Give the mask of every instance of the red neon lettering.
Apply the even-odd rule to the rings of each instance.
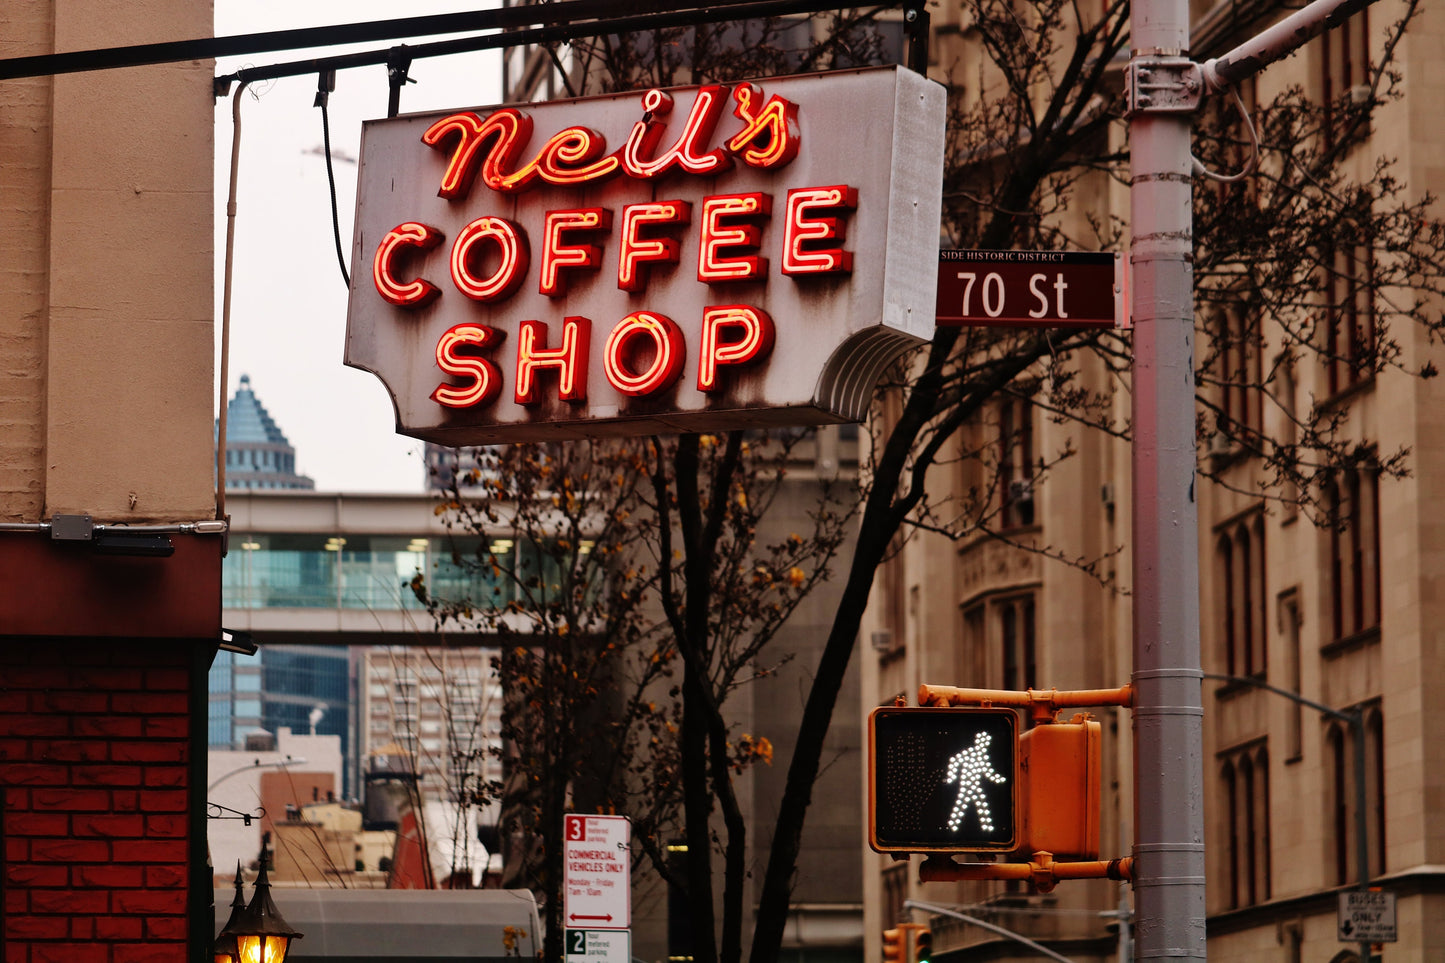
[[[601,248],[593,244],[568,244],[563,242],[564,233],[611,230],[611,212],[601,208],[582,209],[548,211],[545,215],[539,290],[544,295],[554,297],[566,294],[567,284],[560,272],[561,268],[582,269],[597,269],[601,260]]]
[[[425,279],[417,278],[409,282],[398,281],[393,270],[393,263],[401,248],[414,248],[424,251],[437,247],[444,238],[442,233],[426,225],[416,222],[404,222],[386,234],[378,246],[373,261],[373,282],[380,296],[389,303],[402,307],[417,308],[424,306],[440,295],[439,289]]]
[[[633,126],[623,151],[623,166],[629,175],[644,179],[657,177],[676,167],[693,174],[714,175],[730,169],[733,161],[721,147],[699,153],[698,144],[711,141],[724,105],[724,87],[713,85],[699,88],[683,130],[674,144],[659,154],[657,148],[663,134],[663,125],[652,118],[667,115],[673,109],[673,97],[658,89],[649,90],[643,99],[644,117]]]
[[[672,385],[679,375],[685,356],[685,342],[680,328],[668,317],[653,312],[637,311],[626,316],[614,327],[607,340],[603,354],[604,372],[609,383],[621,393],[631,396],[647,395]],[[639,371],[634,368],[634,362],[646,347],[649,342],[653,352],[651,362]],[[645,343],[641,351],[636,346],[639,338]]]
[[[467,111],[451,115],[432,124],[422,135],[422,143],[439,150],[447,149],[447,143],[455,143],[441,182],[439,196],[450,199],[467,197],[479,168],[486,186],[499,191],[514,191],[523,189],[535,174],[535,164],[528,165],[511,176],[504,172],[514,167],[522,148],[531,135],[533,123],[530,117],[510,107],[491,113],[484,122],[475,112]],[[491,141],[484,163],[478,161],[479,151]]]
[[[444,406],[452,408],[464,408],[490,403],[498,396],[501,386],[501,374],[493,363],[483,358],[458,353],[461,348],[480,349],[501,341],[505,336],[505,332],[486,326],[473,323],[463,323],[454,326],[443,333],[436,346],[435,354],[437,366],[446,374],[472,378],[471,383],[462,386],[440,385],[431,394],[431,399]]]
[[[801,142],[797,105],[774,94],[764,102],[762,89],[746,83],[733,89],[734,113],[745,125],[721,147],[704,149],[712,141],[726,102],[726,88],[718,85],[699,87],[681,132],[669,148],[660,149],[666,125],[657,119],[673,111],[673,96],[655,88],[643,96],[644,117],[634,125],[623,148],[608,155],[604,137],[592,128],[570,127],[550,137],[531,161],[517,166],[534,127],[531,117],[514,108],[501,108],[484,118],[467,110],[438,119],[422,134],[422,142],[435,149],[450,152],[437,194],[447,199],[466,198],[478,173],[491,190],[510,193],[528,189],[539,179],[550,184],[572,186],[609,177],[623,170],[635,178],[656,178],[676,168],[702,176],[714,176],[731,168],[734,155],[750,166],[763,169],[780,168],[796,158]]]
[[[764,169],[782,168],[797,156],[801,142],[797,105],[777,95],[772,96],[759,108],[763,95],[761,89],[751,84],[741,84],[732,91],[735,104],[734,115],[745,122],[745,127],[727,141],[726,148],[749,166]]]
[[[846,225],[839,216],[811,216],[813,210],[855,210],[858,202],[856,189],[843,185],[789,190],[787,197],[783,247],[782,273],[791,275],[811,273],[851,273],[854,254],[836,246],[820,247],[819,242],[832,241],[841,242],[846,239]]]
[[[618,288],[632,292],[640,291],[645,287],[646,277],[643,267],[646,263],[675,263],[679,260],[680,244],[676,238],[639,238],[641,227],[658,224],[689,224],[691,217],[691,206],[687,201],[675,200],[626,205],[623,209],[618,268]]]
[[[771,352],[775,339],[775,328],[771,317],[763,310],[745,305],[711,306],[704,309],[697,386],[700,391],[711,392],[719,390],[717,371],[719,365],[742,365],[763,359]],[[727,341],[723,340],[722,335],[725,331],[738,332],[739,336]]]
[[[606,148],[605,138],[597,131],[583,127],[570,127],[554,135],[545,143],[532,164],[543,181],[554,185],[573,186],[593,180],[601,180],[621,172],[621,163],[616,153],[601,157]]]
[[[766,258],[754,255],[722,254],[723,249],[732,248],[757,249],[762,231],[756,223],[725,225],[720,222],[724,218],[756,219],[771,212],[771,197],[760,193],[709,196],[702,201],[698,274],[698,280],[710,283],[755,278],[766,274],[768,262]]]
[[[571,402],[586,401],[587,364],[590,348],[591,321],[585,317],[569,316],[564,319],[561,346],[553,349],[537,346],[547,344],[547,324],[536,320],[522,321],[519,329],[515,399],[518,404],[529,405],[537,403],[535,380],[536,370],[540,368],[558,368],[559,399]]]
[[[458,235],[453,245],[450,261],[451,276],[458,289],[469,298],[482,301],[499,300],[512,294],[525,276],[529,263],[529,250],[524,231],[520,226],[500,217],[483,217],[469,223]],[[485,240],[495,243],[500,254],[500,261],[495,271],[488,276],[480,277],[472,271],[477,259],[473,249]]]

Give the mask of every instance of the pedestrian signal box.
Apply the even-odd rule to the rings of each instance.
[[[1016,848],[1018,825],[1017,715],[1012,709],[978,708],[885,707],[874,710],[869,719],[869,805],[870,845],[878,852],[1008,852]]]

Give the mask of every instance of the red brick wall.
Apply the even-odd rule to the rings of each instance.
[[[0,839],[3,843],[3,960],[7,963],[183,963],[187,960],[191,841],[205,832],[191,830],[191,677],[196,643],[156,640],[21,639],[0,637]]]

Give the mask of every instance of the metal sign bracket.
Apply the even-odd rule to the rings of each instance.
[[[1131,61],[1126,70],[1126,117],[1142,113],[1163,113],[1186,114],[1198,110],[1205,88],[1201,66],[1182,56],[1156,56],[1140,56]]]

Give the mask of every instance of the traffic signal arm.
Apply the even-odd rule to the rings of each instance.
[[[956,863],[950,857],[942,855],[929,856],[920,867],[919,882],[978,880],[1030,880],[1040,892],[1051,892],[1059,880],[1070,879],[1103,878],[1118,880],[1132,880],[1132,857],[1078,862],[1055,862],[1050,853],[1037,852],[1029,863]]]
[[[1127,684],[1118,688],[1083,690],[1031,689],[1023,691],[980,689],[924,684],[919,689],[918,706],[938,707],[988,706],[1027,709],[1036,723],[1051,721],[1056,713],[1061,709],[1107,706],[1133,707],[1133,687]]]

